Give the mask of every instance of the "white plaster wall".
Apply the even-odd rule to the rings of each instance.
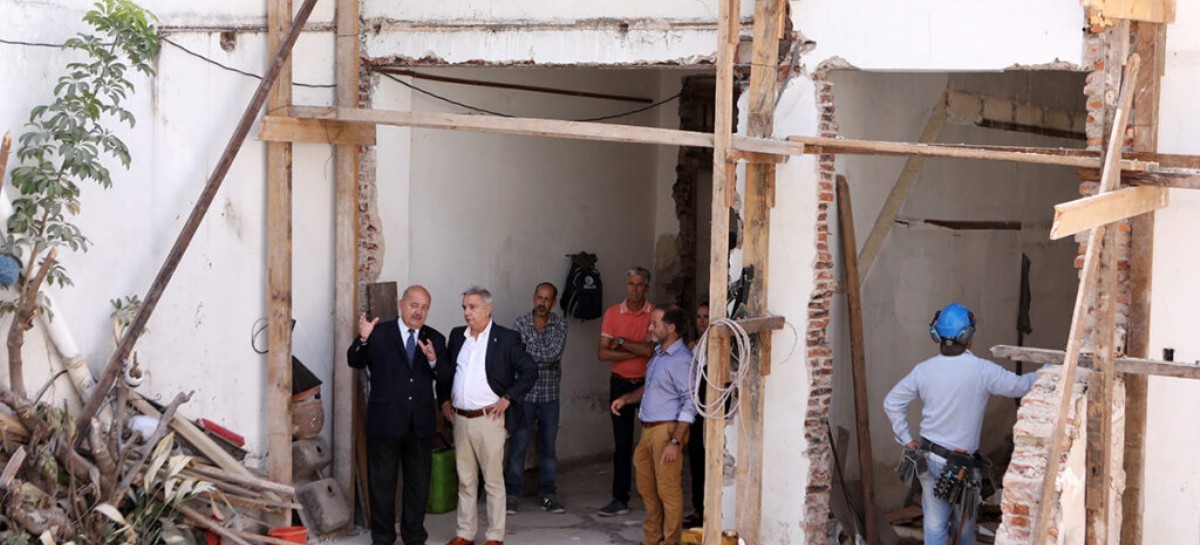
[[[158,23],[165,27],[186,27],[211,29],[221,27],[265,27],[267,2],[263,1],[248,2],[239,0],[207,0],[203,2],[192,2],[181,0],[142,0],[137,3],[158,17]],[[4,0],[0,5],[0,11],[7,12],[11,10],[36,14],[37,18],[30,21],[62,23],[68,27],[79,21],[75,14],[91,9],[94,3],[90,0],[41,0],[37,2],[25,2],[18,0]],[[318,1],[308,21],[309,26],[331,24],[334,18],[335,1]],[[5,37],[11,37],[10,31],[25,32],[37,32],[38,28],[7,27]],[[56,24],[40,24],[32,26],[48,30],[61,30]],[[293,0],[293,10],[298,11],[304,0]]]
[[[481,0],[401,2],[394,0],[365,2],[362,13],[368,22],[365,55],[372,58],[397,57],[407,62],[579,64],[647,64],[711,62],[716,50],[716,0],[651,2],[620,1],[591,3],[542,1],[492,3]],[[830,0],[791,2],[795,29],[817,45],[810,58],[818,61],[837,56],[861,68],[887,70],[962,70],[999,69],[1015,65],[1080,64],[1082,8],[1073,0],[1023,0],[1000,7],[947,0],[899,3],[882,0],[859,0],[849,3]],[[741,16],[752,17],[753,2],[742,1]]]
[[[494,319],[506,327],[531,307],[533,287],[540,281],[551,281],[561,288],[570,262],[565,255],[583,250],[597,254],[605,288],[605,304],[616,304],[624,298],[624,270],[631,265],[652,266],[658,186],[674,180],[658,178],[658,155],[654,147],[413,129],[410,142],[379,134],[379,207],[388,246],[381,280],[426,284],[434,300],[428,323],[446,333],[463,323],[459,293],[472,283],[487,287],[495,294]],[[562,422],[558,443],[560,459],[578,459],[611,452],[608,411],[608,367],[595,359],[601,321],[572,321],[564,363]],[[638,104],[414,80],[411,84],[461,102],[513,115],[566,119],[599,116],[638,108]],[[428,70],[442,75],[659,98],[660,76],[657,71],[607,71],[494,68]],[[415,111],[463,111],[383,79],[375,95],[375,108],[403,108],[406,100]],[[652,111],[621,120],[626,123],[653,124],[660,114]],[[395,248],[407,244],[408,260]]]
[[[997,4],[943,0],[927,0],[919,2],[894,2],[886,0],[805,0],[791,2],[796,29],[806,38],[817,43],[809,58],[821,60],[839,57],[857,68],[875,70],[996,70],[1018,65],[1042,65],[1050,63],[1081,65],[1083,9],[1075,0],[1019,0]]]
[[[74,220],[94,244],[90,252],[59,254],[76,286],[54,291],[62,318],[67,320],[92,370],[98,373],[112,352],[109,299],[145,293],[200,192],[255,87],[256,80],[230,73],[166,46],[158,58],[156,79],[137,79],[137,92],[126,104],[138,119],[137,127],[118,130],[134,157],[130,171],[111,163],[114,185],[107,191],[93,184],[81,185],[83,213]],[[137,345],[138,359],[149,376],[141,392],[167,400],[178,391],[195,391],[195,396],[180,411],[190,417],[205,416],[245,435],[255,457],[265,450],[266,422],[246,415],[265,414],[265,358],[251,350],[250,339],[255,320],[265,315],[265,146],[254,139],[255,129],[239,156],[149,324],[149,331]],[[331,370],[341,351],[331,346],[332,262],[332,159],[326,146],[298,145],[295,151],[293,211],[297,219],[293,231],[294,258],[295,354],[325,381],[327,421],[332,423]],[[6,86],[0,105],[0,125],[19,135],[30,108],[47,101],[65,55],[58,50],[4,45],[5,55],[0,55],[0,81],[24,83]],[[60,43],[76,30],[88,3],[8,3],[0,11],[0,25],[6,38]],[[265,69],[264,34],[241,35],[236,49],[228,54],[219,47],[215,33],[173,34],[173,40],[215,60],[259,74]],[[332,34],[305,34],[297,44],[296,80],[318,83],[332,82]],[[26,353],[30,388],[40,385],[36,372],[45,349],[36,333]],[[296,89],[297,102],[328,104],[333,90]]]
[[[931,227],[894,225],[862,287],[871,431],[879,505],[885,510],[898,507],[906,491],[891,475],[900,451],[881,407],[884,396],[917,363],[936,354],[936,346],[928,338],[928,323],[935,310],[954,300],[971,307],[980,323],[973,352],[988,359],[988,348],[996,344],[1017,344],[1016,325],[1022,251],[1031,257],[1031,320],[1035,333],[1026,336],[1027,346],[1063,346],[1074,294],[1076,245],[1071,239],[1051,242],[1048,236],[1053,204],[1077,197],[1077,183],[1071,169],[995,162],[927,159],[900,214],[900,219],[918,222],[925,219],[1025,221],[1022,231],[952,231]],[[916,142],[942,92],[950,85],[953,89],[1082,109],[1082,74],[975,74],[965,75],[876,73],[848,71],[832,74],[838,121],[843,137]],[[906,159],[842,155],[837,166],[850,182],[858,248],[863,245]],[[831,326],[837,349],[831,425],[855,430],[845,296],[835,296]],[[1077,147],[1081,142],[946,123],[938,142]],[[1017,407],[1010,399],[992,398],[982,434],[981,450],[990,455],[1005,453]],[[856,442],[853,438],[845,454],[848,478],[857,478]],[[914,434],[919,428],[919,402],[909,409]]]
[[[602,2],[564,2],[552,0],[534,0],[519,2],[493,2],[485,0],[423,1],[376,0],[363,3],[362,12],[367,23],[364,55],[373,58],[395,57],[453,64],[531,63],[541,65],[572,64],[696,64],[715,55],[717,4],[711,0],[669,0],[662,2],[640,2],[636,0],[618,0]],[[742,16],[749,17],[753,11],[753,1],[742,0]]]
[[[1200,412],[1200,383],[1181,379],[1151,378],[1149,383],[1145,486],[1144,543],[1188,543],[1200,540],[1200,460],[1188,454],[1200,443],[1200,430],[1184,423]],[[1150,358],[1161,358],[1163,348],[1175,348],[1175,361],[1194,362],[1200,359],[1200,341],[1195,332],[1193,315],[1200,302],[1200,289],[1194,281],[1200,247],[1196,237],[1195,219],[1200,213],[1200,195],[1187,190],[1171,190],[1171,206],[1156,213],[1150,329]],[[1180,2],[1177,7],[1177,21],[1168,27],[1166,69],[1163,79],[1159,123],[1159,150],[1170,153],[1200,154],[1200,105],[1195,100],[1195,88],[1200,82],[1200,39],[1193,30],[1200,21],[1200,6],[1193,2]]]
[[[816,156],[795,156],[777,167],[776,206],[771,215],[770,259],[769,264],[770,285],[768,311],[785,317],[790,326],[773,334],[772,371],[766,381],[764,418],[762,532],[763,543],[774,544],[804,543],[804,510],[809,462],[804,453],[807,448],[804,423],[808,398],[809,372],[802,333],[807,329],[808,301],[813,289],[812,265],[815,259],[816,177]],[[777,106],[778,116],[774,125],[775,136],[815,133],[819,117],[816,107],[816,95],[812,81],[806,78],[796,78],[787,85]],[[734,489],[726,487],[726,513],[731,512]],[[744,113],[746,101],[742,100],[740,106]],[[726,441],[737,442],[731,434]],[[726,527],[733,521],[727,518]]]

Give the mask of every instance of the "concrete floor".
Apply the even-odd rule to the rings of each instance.
[[[558,477],[559,497],[568,508],[565,514],[550,514],[539,509],[536,497],[522,497],[519,514],[507,516],[505,544],[533,545],[592,544],[634,545],[641,542],[644,509],[636,490],[631,491],[630,514],[613,517],[599,517],[595,512],[610,501],[612,472],[611,461],[599,464],[581,467],[562,472]],[[428,545],[443,545],[454,537],[456,528],[456,516],[453,512],[426,516],[426,527],[429,533]],[[325,542],[340,545],[370,545],[369,530],[359,528],[356,535]],[[480,529],[475,544],[483,544],[486,515],[481,497],[480,508]],[[685,514],[690,512],[689,480],[685,474]]]

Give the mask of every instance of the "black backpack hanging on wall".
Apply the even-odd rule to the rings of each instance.
[[[560,303],[562,310],[566,316],[576,318],[584,321],[598,318],[603,315],[602,283],[599,272],[595,267],[597,256],[586,252],[569,255],[571,259],[571,266],[568,273]]]

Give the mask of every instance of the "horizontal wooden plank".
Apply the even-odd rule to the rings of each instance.
[[[748,163],[767,164],[781,164],[786,162],[790,156],[782,154],[773,154],[736,150],[731,150],[728,155],[729,161],[739,161]]]
[[[792,144],[802,146],[804,153],[850,154],[937,157],[1004,161],[1069,166],[1099,168],[1102,163],[1098,154],[1051,154],[1035,148],[1024,149],[1020,148],[1005,149],[992,147],[947,145],[943,144],[924,144],[799,136],[791,136],[787,139]],[[1144,171],[1159,168],[1158,164],[1135,160],[1126,159],[1121,161],[1121,169],[1126,170]]]
[[[1200,365],[1196,365],[1155,360],[1132,358],[1114,358],[1114,371],[1128,374],[1195,379],[1200,379]],[[993,357],[1025,362],[1049,365],[1061,365],[1065,358],[1065,351],[1005,345],[998,345],[991,348],[991,353]],[[1092,365],[1092,356],[1088,354],[1081,354],[1079,359],[1080,365],[1088,366]]]
[[[1132,172],[1128,171],[1122,172],[1121,181],[1124,185],[1135,186],[1141,185],[1167,187],[1181,189],[1200,189],[1200,174],[1175,174],[1170,171],[1173,169],[1164,169],[1163,171],[1149,172]],[[1082,168],[1077,171],[1077,179],[1081,181],[1098,182],[1101,176],[1100,169]]]
[[[495,116],[346,108],[293,106],[291,110],[294,117],[332,119],[355,122],[502,134],[534,136],[587,140],[703,147],[713,148],[713,138],[711,134],[658,128],[599,123],[526,118],[508,118]]]
[[[368,146],[374,146],[376,142],[375,126],[335,120],[317,119],[307,119],[278,116],[266,116],[261,119],[259,141],[284,142],[321,143]]]
[[[1099,11],[1105,19],[1122,19],[1155,23],[1172,23],[1175,19],[1175,0],[1083,0],[1083,6]]]
[[[509,118],[494,116],[327,107],[293,106],[290,111],[293,118],[336,120],[370,125],[378,124],[450,130],[584,140],[712,148],[715,143],[711,134],[660,128],[601,123],[529,118]],[[1101,167],[1099,154],[1083,150],[930,144],[921,144],[794,136],[784,140],[734,135],[731,140],[733,150],[742,153],[777,155],[796,155],[829,153],[939,157],[1006,161],[1097,168]],[[1136,158],[1121,160],[1121,168],[1126,171],[1153,172],[1168,170],[1175,176],[1200,175],[1200,168],[1174,168],[1178,164],[1200,165],[1200,157],[1179,155],[1164,157],[1172,162],[1147,161]]]
[[[782,329],[785,323],[785,318],[782,316],[768,316],[736,320],[736,323],[749,334],[762,333]],[[730,336],[731,330],[727,327],[717,327],[712,330],[715,335],[726,337]]]
[[[1050,233],[1050,239],[1055,240],[1103,225],[1112,223],[1168,206],[1169,200],[1169,191],[1164,187],[1140,186],[1127,188],[1062,203],[1055,206],[1055,217]]]

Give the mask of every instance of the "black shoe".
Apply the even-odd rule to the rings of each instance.
[[[604,517],[609,517],[627,514],[629,511],[627,502],[623,502],[614,498],[610,503],[599,510],[597,514]]]
[[[686,529],[694,528],[703,526],[703,513],[695,512],[683,518],[682,527]]]
[[[513,496],[508,496],[506,500],[506,515],[514,515],[518,514],[519,510],[519,501],[517,497]]]
[[[561,514],[566,512],[565,505],[559,500],[555,494],[547,494],[541,498],[540,504],[542,509],[554,514]]]

